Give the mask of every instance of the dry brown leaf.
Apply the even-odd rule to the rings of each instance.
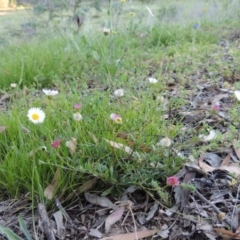
[[[26,134],[30,134],[30,130],[23,126],[21,126],[21,128],[22,132]]]
[[[220,236],[225,237],[228,239],[234,239],[239,240],[240,238],[240,234],[238,233],[234,233],[225,229],[217,228],[213,228],[213,230],[215,230]]]
[[[117,137],[123,139],[128,139],[129,135],[127,132],[121,132],[117,134]]]
[[[240,176],[240,169],[238,165],[239,164],[233,164],[229,166],[222,166],[217,169],[225,170],[232,174],[236,174],[237,178],[238,177]]]
[[[106,218],[105,223],[105,232],[108,233],[109,233],[111,226],[121,219],[125,209],[124,207],[121,207],[117,209]]]
[[[101,238],[103,234],[97,229],[90,229],[89,235],[92,236],[96,237],[97,238]]]
[[[133,233],[122,234],[109,237],[106,237],[99,240],[124,240],[122,239],[127,240],[135,240],[137,236],[137,239],[141,239],[144,238],[149,237],[157,233],[158,232],[157,228],[156,230],[144,230]]]
[[[71,155],[75,153],[76,151],[77,144],[77,140],[74,138],[72,138],[72,139],[66,142],[66,145],[70,150]]]
[[[202,161],[199,161],[199,166],[201,169],[202,170],[206,173],[209,172],[213,172],[211,171],[215,170],[215,168],[210,166],[210,165],[207,164]]]
[[[89,135],[91,135],[91,137],[92,137],[95,144],[98,145],[99,144],[99,140],[97,138],[94,134],[88,131]]]
[[[87,191],[84,195],[86,199],[89,203],[94,204],[99,206],[104,207],[115,209],[119,208],[118,207],[112,203],[109,199],[105,197],[101,197],[97,195],[88,193]]]
[[[60,174],[59,170],[57,170],[54,175],[54,177],[51,184],[45,188],[44,193],[44,195],[47,199],[52,200],[54,195],[54,191],[55,192],[59,182],[60,182]]]
[[[65,239],[65,227],[63,223],[63,215],[61,211],[58,211],[54,213],[53,216],[54,216],[57,228],[57,236],[61,239]]]
[[[72,199],[73,196],[77,194],[80,194],[89,190],[93,187],[94,184],[95,186],[96,181],[97,183],[98,178],[93,178],[95,179],[90,180],[84,184],[82,185],[78,188],[69,194],[64,201],[70,201],[68,200]]]
[[[113,147],[124,151],[129,154],[132,154],[133,150],[129,147],[123,144],[112,141],[105,139],[103,139]]]
[[[237,177],[240,176],[240,169],[237,163],[236,164],[232,164],[228,166],[225,165],[218,167],[215,168],[203,162],[203,159],[200,159],[198,163],[199,166],[201,170],[205,172],[205,173],[210,172],[211,172],[216,169],[226,170],[227,171],[232,174],[236,174]]]
[[[149,212],[148,213],[147,218],[146,216],[146,221],[148,221],[153,218],[153,217],[155,213],[158,209],[158,205],[159,206],[157,202],[156,201],[152,207],[151,207]]]
[[[221,163],[220,167],[223,166],[228,166],[230,162],[231,156],[229,153],[223,160]]]
[[[220,100],[224,98],[228,98],[229,96],[229,94],[217,94],[219,95],[215,95],[212,100],[212,104],[213,104],[220,101]]]
[[[7,128],[6,126],[0,126],[0,133],[5,132]]]
[[[10,99],[11,95],[7,94],[5,94],[1,96],[0,101],[0,102],[4,102],[6,100]]]
[[[125,132],[121,132],[117,134],[117,137],[122,139],[127,140],[129,138],[129,134]],[[139,146],[140,148],[143,152],[147,152],[147,153],[151,151],[153,149],[144,144],[143,144]],[[134,147],[136,146],[136,143],[133,141],[128,140],[127,143],[129,146]]]

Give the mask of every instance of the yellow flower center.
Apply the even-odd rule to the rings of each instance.
[[[122,118],[118,117],[115,119],[116,124],[117,123],[118,124],[122,124]]]
[[[35,113],[33,114],[32,115],[32,119],[34,120],[38,120],[39,119],[39,115]]]

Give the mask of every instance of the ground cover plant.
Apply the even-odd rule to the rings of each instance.
[[[1,222],[0,233],[10,239],[107,239],[122,239],[143,239],[220,239],[221,234],[239,240],[238,199],[239,177],[239,129],[240,73],[239,69],[240,37],[237,6],[239,2],[189,1],[155,2],[105,1],[101,4],[80,2],[61,11],[39,4],[27,10],[31,17],[15,31],[13,27],[1,41],[0,104],[0,156]],[[7,22],[3,15],[2,22]],[[51,226],[50,221],[56,225]]]

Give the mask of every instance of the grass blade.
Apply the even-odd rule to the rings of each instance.
[[[11,229],[6,227],[0,226],[0,234],[1,234],[7,237],[7,239],[14,240],[25,240],[15,234]]]
[[[28,230],[25,222],[22,217],[22,215],[19,215],[18,218],[19,223],[21,231],[22,231],[25,236],[27,240],[32,240],[32,239]]]

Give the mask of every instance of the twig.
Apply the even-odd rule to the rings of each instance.
[[[48,217],[46,209],[44,204],[40,203],[38,205],[38,209],[42,223],[44,233],[45,233],[48,240],[56,240],[50,225],[50,221]]]
[[[193,192],[196,193],[199,198],[203,201],[211,206],[218,214],[222,213],[214,204],[209,201],[200,193],[196,190]],[[226,217],[222,220],[225,221],[230,227],[231,225],[232,224],[230,219]]]

